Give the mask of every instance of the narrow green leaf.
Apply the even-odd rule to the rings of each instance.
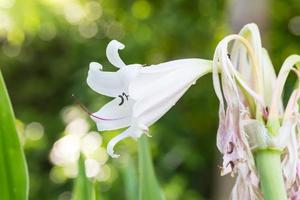
[[[28,197],[28,184],[29,186],[27,167],[23,150],[20,143],[15,124],[15,119],[13,111],[8,94],[2,75],[0,70],[0,200],[26,200]]]
[[[93,194],[93,185],[91,181],[86,177],[84,161],[84,159],[81,155],[80,158],[78,162],[78,174],[76,180],[75,178],[75,182],[73,190],[73,200],[92,200]]]
[[[138,141],[138,148],[139,170],[139,199],[142,200],[163,200],[165,199],[162,193],[156,177],[155,174],[152,161],[147,138],[144,134]]]

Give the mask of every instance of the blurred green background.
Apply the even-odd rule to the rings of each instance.
[[[272,1],[252,1],[238,0],[232,1],[212,0],[175,0],[169,1],[153,0],[0,0],[0,64],[11,98],[18,121],[18,126],[24,146],[30,173],[30,199],[35,200],[67,200],[71,197],[73,169],[54,166],[55,160],[49,155],[54,143],[69,131],[78,131],[78,126],[83,124],[85,128],[82,132],[96,131],[95,125],[74,103],[70,95],[74,94],[92,111],[96,111],[110,99],[94,93],[86,84],[88,66],[91,61],[101,62],[105,70],[115,70],[106,59],[105,52],[106,46],[111,39],[116,39],[125,44],[126,48],[120,53],[125,63],[154,64],[175,59],[191,57],[211,59],[216,45],[221,38],[230,33],[236,32],[246,23],[255,22],[260,26],[263,38],[263,45],[268,49],[277,71],[285,58],[291,54],[300,53],[300,0]],[[150,129],[153,136],[150,140],[156,172],[168,200],[190,200],[219,198],[216,193],[221,192],[218,174],[218,165],[215,141],[218,119],[218,103],[212,87],[211,76],[207,75],[199,80],[169,112]],[[102,199],[126,199],[125,190],[129,176],[133,178],[136,170],[126,165],[128,156],[135,163],[137,143],[129,138],[116,147],[122,158],[118,160],[108,158],[103,149],[107,145],[107,141],[119,132],[101,133],[103,142],[101,150],[102,160],[99,179]],[[227,199],[228,194],[221,194],[221,198]],[[77,119],[83,119],[80,123]]]

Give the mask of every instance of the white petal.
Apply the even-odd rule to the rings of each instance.
[[[118,71],[120,74],[120,78],[122,78],[122,85],[124,89],[124,92],[128,93],[128,89],[129,85],[135,77],[139,74],[140,70],[142,67],[142,65],[138,64],[130,64],[132,65],[127,65],[127,66],[122,68]]]
[[[121,95],[121,96],[116,98],[105,105],[97,112],[93,113],[91,117],[96,123],[99,131],[108,130],[113,130],[121,128],[127,127],[130,125],[132,112],[132,108],[134,103],[131,99],[127,100],[126,97]]]
[[[122,82],[122,78],[119,72],[104,72],[100,70],[102,66],[98,63],[92,62],[90,66],[87,79],[87,83],[91,89],[95,90],[94,91],[107,96],[114,97],[118,96],[120,94],[124,91],[124,86]]]
[[[263,48],[262,66],[263,72],[264,90],[264,97],[266,105],[266,106],[270,106],[271,104],[272,93],[273,93],[276,80],[276,74],[272,63],[267,51],[264,49]]]
[[[173,71],[179,68],[182,68],[190,66],[197,66],[202,67],[203,65],[207,66],[212,64],[212,61],[203,59],[193,58],[189,58],[187,59],[180,59],[166,62],[154,65],[147,66],[141,69],[141,72],[144,74],[156,74],[167,73],[171,71]]]
[[[294,182],[297,174],[297,166],[299,153],[298,152],[298,146],[296,132],[294,124],[293,127],[287,129],[288,133],[283,127],[281,130],[282,132],[279,134],[286,135],[287,135],[287,144],[285,144],[287,150],[284,154],[284,158],[282,162],[283,166],[283,172],[286,180],[285,183],[287,187],[289,189]]]
[[[117,158],[121,155],[115,154],[114,153],[114,146],[119,142],[124,139],[128,137],[132,137],[132,135],[141,135],[141,131],[133,128],[131,127],[129,128],[120,134],[115,137],[111,140],[110,141],[108,144],[107,149],[108,154],[113,158]]]
[[[138,76],[134,79],[132,81],[129,88],[131,98],[136,100],[141,99],[149,95],[152,91],[155,92],[160,88],[162,88],[162,86],[155,82],[161,81],[164,86],[168,87],[172,87],[164,80],[173,78],[168,75],[175,71],[182,69],[181,74],[178,73],[174,75],[173,79],[180,81],[189,77],[183,77],[188,75],[188,70],[195,67],[196,69],[193,79],[198,76],[201,76],[207,73],[212,71],[212,62],[208,60],[196,59],[183,59],[181,60],[177,60],[150,66],[141,68]]]
[[[286,107],[284,114],[283,121],[288,120],[293,116],[293,114],[299,113],[298,112],[299,110],[298,101],[300,97],[300,89],[298,88],[299,89],[295,89],[290,96],[289,100]]]
[[[108,59],[111,64],[118,68],[122,68],[122,67],[126,66],[126,65],[121,59],[119,55],[118,50],[121,49],[121,50],[125,48],[125,46],[121,43],[115,40],[112,40],[108,45],[106,49],[106,54]]]
[[[281,68],[276,81],[275,85],[275,89],[272,96],[272,100],[269,113],[269,120],[272,120],[277,119],[280,105],[281,103],[281,98],[283,91],[283,89],[289,73],[296,64],[300,65],[300,56],[298,55],[291,55],[285,60]]]
[[[140,88],[136,84],[132,83],[129,88],[129,94],[139,99],[135,105],[133,111],[133,116],[139,119],[141,123],[146,124],[144,125],[149,126],[159,119],[163,115],[171,108],[194,82],[201,76],[211,71],[211,66],[209,65],[202,68],[197,66],[192,65],[181,69],[178,69],[164,76],[160,79],[152,81],[152,84],[148,83],[147,87],[144,88],[144,91],[140,91]]]
[[[97,70],[103,70],[103,67],[100,63],[96,62],[91,62],[89,65],[90,68]]]

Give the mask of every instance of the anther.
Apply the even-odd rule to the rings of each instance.
[[[118,96],[121,100],[121,102],[117,105],[121,106],[124,102],[124,99],[123,95],[118,95]]]
[[[227,153],[229,154],[233,153],[234,147],[234,146],[233,142],[229,142],[229,147],[228,145]]]
[[[227,55],[230,60],[231,58],[231,56],[228,52]]]
[[[233,161],[229,161],[227,165],[226,166],[227,168],[230,164],[230,166],[233,171],[235,164],[234,166],[234,162]]]

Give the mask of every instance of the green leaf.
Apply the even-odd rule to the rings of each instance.
[[[21,146],[15,124],[15,119],[13,111],[8,94],[2,75],[0,70],[0,200],[26,200],[28,197],[28,184],[29,186],[27,167],[23,150]]]
[[[92,200],[93,198],[93,185],[91,181],[86,177],[85,169],[84,160],[83,156],[81,155],[79,160],[78,163],[78,174],[76,180],[75,178],[75,182],[73,190],[73,200]]]
[[[155,174],[152,161],[148,143],[147,138],[144,134],[138,141],[138,149],[139,171],[139,199],[142,200],[163,200],[165,199],[162,193],[156,177]]]

